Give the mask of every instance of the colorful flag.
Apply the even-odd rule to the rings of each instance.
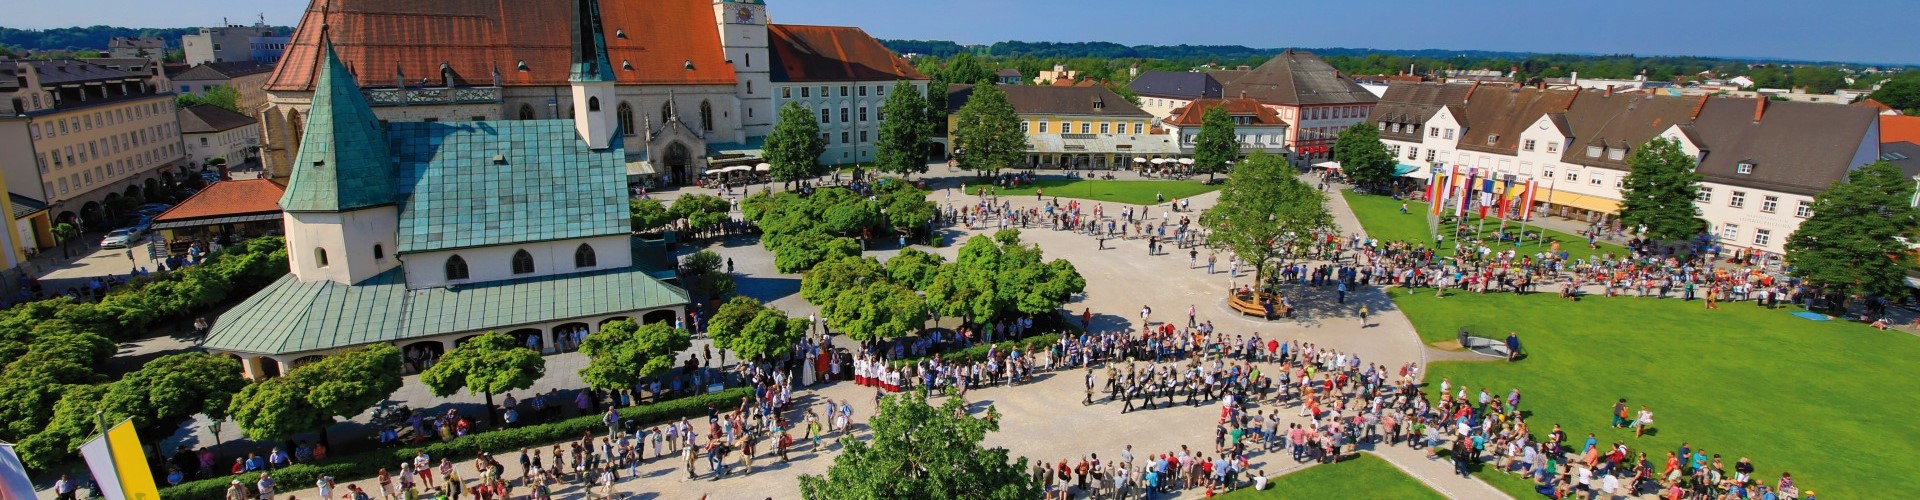
[[[1533,212],[1538,190],[1537,180],[1529,180],[1524,194],[1524,201],[1521,208],[1520,217],[1523,220],[1530,220]]]
[[[156,484],[139,440],[130,420],[123,420],[81,447],[81,453],[102,493],[109,500],[159,500]]]
[[[14,445],[7,443],[0,443],[0,500],[28,500],[36,498],[35,488],[24,467],[14,450]]]
[[[1473,198],[1472,190],[1478,173],[1477,168],[1469,167],[1465,180],[1462,184],[1455,208],[1455,215],[1458,219],[1466,217],[1468,206]]]

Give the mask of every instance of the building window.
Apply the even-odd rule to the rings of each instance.
[[[842,122],[846,122],[850,121],[850,111],[848,107],[842,107],[839,109],[840,113],[840,118]]]
[[[1736,241],[1739,235],[1739,225],[1730,223],[1723,226],[1721,232],[1721,239],[1724,241]]]
[[[1710,203],[1712,198],[1712,189],[1707,187],[1700,187],[1696,193],[1696,202]]]
[[[1598,146],[1588,146],[1586,156],[1590,158],[1598,158],[1601,154],[1602,147]]]
[[[1080,134],[1091,134],[1091,122],[1082,122],[1080,128]]]
[[[849,93],[849,87],[845,85],[839,86],[839,97],[847,97]]]
[[[1454,129],[1448,128],[1444,130],[1442,138],[1446,140],[1450,140],[1454,138]]]
[[[1548,142],[1546,152],[1549,153],[1558,153],[1559,142]]]
[[[317,267],[322,268],[327,268],[330,264],[327,253],[324,248],[320,248],[316,247],[314,250],[315,260]]]
[[[713,110],[709,101],[703,100],[699,109],[702,130],[706,132],[712,132],[714,128]]]
[[[1419,151],[1419,148],[1410,146],[1406,155],[1406,159],[1411,160],[1417,160]]]
[[[597,97],[589,97],[587,104],[587,110],[590,112],[596,112],[600,111],[600,103]]]
[[[383,246],[379,244],[375,244],[372,249],[374,258],[377,260],[384,258],[384,250]]]
[[[1133,134],[1139,135],[1143,133],[1143,124],[1136,122],[1133,126]]]
[[[1795,214],[1795,216],[1799,218],[1808,218],[1812,215],[1811,206],[1811,202],[1803,200],[1798,202]]]
[[[1752,243],[1756,246],[1767,246],[1770,241],[1771,231],[1768,229],[1757,229]]]
[[[1111,125],[1112,124],[1104,122],[1100,124],[1100,134],[1110,134]]]
[[[1383,132],[1388,131],[1388,123],[1384,122],[1379,122],[1377,125],[1379,130]]]
[[[451,281],[464,280],[469,278],[469,271],[466,261],[458,255],[449,256],[445,264],[445,270],[446,280]]]
[[[1744,200],[1746,193],[1741,191],[1732,191],[1730,195],[1729,206],[1733,208],[1744,208]]]
[[[1435,160],[1437,150],[1433,149],[1428,149],[1426,153],[1425,161],[1431,162]]]
[[[1523,142],[1523,150],[1530,152],[1535,150],[1536,142],[1532,139],[1528,139]]]
[[[859,142],[863,144],[868,143],[869,139],[867,130],[860,130],[859,133]]]
[[[1741,162],[1737,164],[1736,173],[1741,174],[1752,174],[1754,167],[1754,163],[1750,162]]]
[[[1764,196],[1760,210],[1764,213],[1774,213],[1776,212],[1779,199],[1777,196]]]
[[[1436,128],[1434,129],[1429,129],[1429,137],[1440,137],[1440,129]]]
[[[868,88],[865,86],[858,86],[858,96],[863,97],[868,96]]]
[[[536,118],[532,107],[528,104],[524,104],[519,107],[518,116],[518,120],[532,120]]]
[[[529,274],[535,272],[534,262],[530,253],[524,250],[519,250],[513,256],[511,260],[512,274]]]
[[[616,112],[617,124],[622,130],[622,135],[627,136],[635,136],[637,133],[633,119],[633,114],[631,106],[625,102],[621,102],[617,107]]]
[[[885,95],[886,87],[882,85],[875,85],[874,88],[876,95],[883,96]]]
[[[1038,133],[1044,134],[1049,132],[1048,131],[1049,126],[1047,120],[1040,120],[1038,128]]]
[[[1608,150],[1608,159],[1617,161],[1623,160],[1627,150],[1623,148],[1616,148]]]
[[[1605,175],[1603,174],[1597,173],[1590,176],[1589,181],[1590,185],[1600,186],[1604,184]]]
[[[1579,177],[1578,170],[1568,170],[1565,176],[1565,180],[1573,181],[1577,181]]]
[[[820,122],[823,124],[827,124],[831,123],[830,114],[830,110],[827,108],[822,108],[820,111]]]
[[[792,87],[781,87],[781,98],[792,98]]]
[[[811,91],[811,87],[800,87],[800,93],[802,98],[806,98],[810,97]]]
[[[1027,120],[1021,120],[1021,130],[1023,134],[1029,133],[1031,121]]]
[[[840,135],[840,143],[844,145],[845,144],[851,144],[850,136],[851,137],[849,132],[842,131]]]
[[[588,268],[597,266],[597,258],[594,249],[589,245],[582,243],[576,250],[574,257],[576,268]]]
[[[868,111],[868,107],[863,106],[858,109],[858,119],[861,121],[869,121]],[[860,87],[863,89],[866,87]]]

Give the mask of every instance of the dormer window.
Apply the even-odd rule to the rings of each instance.
[[[620,39],[624,40],[629,38],[626,33],[623,29],[617,29],[615,34],[616,39]]]
[[[524,72],[530,71],[527,63],[523,60],[517,62],[516,67],[517,71]]]
[[[1751,174],[1754,169],[1754,163],[1750,161],[1744,161],[1737,164],[1736,169],[1736,173],[1741,174]]]
[[[1602,147],[1598,146],[1588,146],[1586,156],[1590,158],[1598,158],[1601,154]]]
[[[1487,136],[1486,143],[1489,145],[1493,145],[1497,143],[1499,139],[1499,134],[1490,134]]]
[[[1608,150],[1608,159],[1611,160],[1618,161],[1623,160],[1626,153],[1625,148],[1613,148]]]
[[[1093,109],[1098,110],[1104,109],[1104,103],[1102,99],[1096,98],[1093,102]]]

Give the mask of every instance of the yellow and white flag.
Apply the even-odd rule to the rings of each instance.
[[[156,483],[136,433],[129,421],[122,421],[111,428],[102,436],[97,437],[83,445],[80,450],[102,493],[109,500],[159,500]]]

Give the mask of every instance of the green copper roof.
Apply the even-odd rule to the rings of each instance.
[[[289,274],[220,317],[203,346],[211,350],[275,355],[311,352],[465,332],[507,331],[516,327],[626,313],[687,304],[686,292],[647,276],[643,270],[631,268],[529,278],[444,288],[406,290],[403,269],[397,268],[350,287],[329,281],[301,282]]]
[[[398,187],[404,197],[399,224],[399,252],[404,253],[630,233],[623,150],[618,135],[610,148],[594,151],[579,139],[570,120],[391,123],[391,146],[399,166]]]
[[[362,95],[358,84],[335,55],[330,41],[323,41],[321,65],[298,154],[291,168],[291,177],[280,203],[284,210],[292,212],[326,212],[352,210],[393,203],[394,193],[391,163],[386,136],[377,118]]]

